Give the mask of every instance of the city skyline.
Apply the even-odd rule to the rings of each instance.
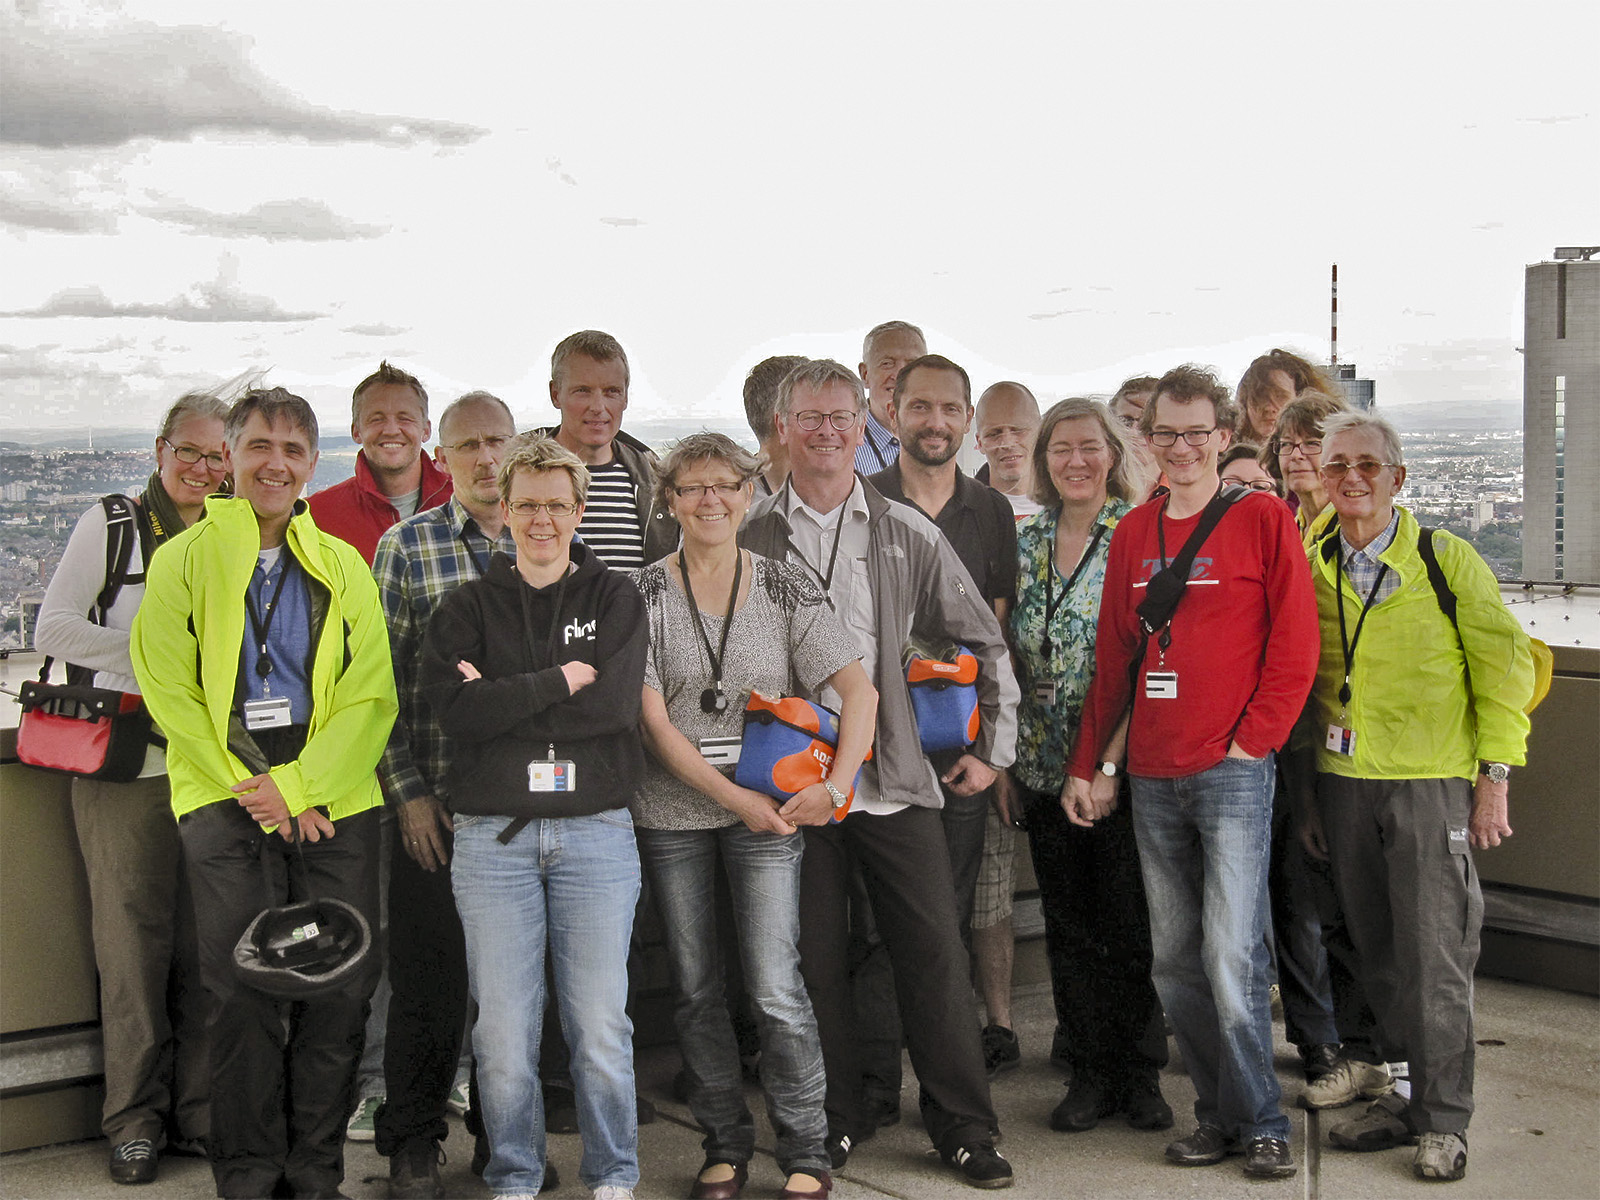
[[[628,347],[634,373],[631,418],[734,416],[744,370],[766,354],[796,352],[856,362],[863,330],[886,317],[913,320],[980,382],[1011,376],[1049,395],[1110,391],[1122,377],[1192,360],[1213,364],[1231,384],[1252,356],[1275,344],[1327,358],[1328,265],[1340,263],[1340,356],[1377,381],[1380,406],[1514,403],[1520,395],[1521,270],[1559,244],[1594,241],[1596,95],[1586,72],[1548,69],[1552,45],[1592,42],[1600,14],[1575,2],[1503,7],[1351,4],[1338,12],[1246,4],[1082,12],[1046,5],[922,5],[452,6],[445,29],[431,7],[87,0],[15,4],[0,19],[5,95],[0,111],[0,394],[9,427],[149,426],[178,393],[257,367],[311,399],[331,438],[343,431],[350,387],[385,356],[420,374],[440,402],[471,387],[492,389],[529,418],[544,412],[549,348],[574,327],[606,327]]]

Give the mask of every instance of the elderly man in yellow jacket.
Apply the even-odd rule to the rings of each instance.
[[[1512,768],[1523,764],[1534,675],[1529,639],[1501,601],[1496,580],[1471,547],[1448,534],[1429,532],[1393,500],[1406,475],[1398,435],[1382,418],[1341,412],[1325,422],[1321,469],[1338,522],[1310,551],[1321,633],[1321,655],[1305,723],[1317,749],[1317,802],[1303,812],[1308,850],[1328,859],[1363,983],[1376,1019],[1375,1053],[1356,1054],[1346,1029],[1344,1083],[1375,1101],[1363,1115],[1330,1128],[1330,1142],[1342,1148],[1367,1152],[1416,1143],[1412,1172],[1424,1180],[1455,1180],[1466,1174],[1468,1124],[1473,1108],[1473,972],[1479,951],[1483,908],[1472,850],[1491,848],[1510,835],[1507,782]],[[1383,1059],[1410,1062],[1410,1100],[1399,1095]],[[1331,1078],[1307,1088],[1306,1107],[1324,1107],[1313,1094]]]
[[[281,389],[256,390],[239,399],[225,421],[225,449],[236,497],[209,499],[205,518],[166,545],[152,564],[131,639],[132,660],[147,706],[167,738],[172,797],[196,911],[202,978],[208,993],[212,1114],[208,1149],[219,1197],[336,1196],[343,1176],[343,1136],[376,968],[354,972],[334,991],[285,1004],[247,986],[234,974],[233,947],[262,908],[308,898],[346,901],[375,925],[377,906],[377,811],[381,798],[374,770],[398,709],[379,594],[365,562],[351,546],[319,531],[299,498],[317,461],[317,420],[306,401]]]

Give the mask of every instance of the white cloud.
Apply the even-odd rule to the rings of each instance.
[[[324,202],[310,198],[265,201],[241,213],[217,212],[181,203],[165,203],[137,209],[141,214],[154,220],[183,227],[187,233],[239,238],[259,238],[268,241],[343,241],[376,238],[388,232],[389,227],[359,223],[336,213]]]
[[[58,291],[37,308],[0,313],[1,318],[144,318],[207,323],[232,322],[256,322],[279,323],[312,321],[326,315],[322,313],[286,311],[271,298],[247,293],[237,284],[237,263],[227,255],[220,261],[216,279],[194,283],[187,292],[163,303],[141,302],[113,302],[100,287],[93,285],[70,287]]]

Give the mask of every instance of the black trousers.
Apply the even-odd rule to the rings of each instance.
[[[396,836],[392,846],[389,895],[389,976],[391,989],[384,1054],[385,1100],[375,1118],[375,1140],[378,1153],[388,1158],[400,1152],[409,1141],[443,1140],[447,1137],[446,1105],[456,1077],[469,1000],[465,937],[453,894],[449,865],[427,872],[406,852],[403,838]],[[450,851],[453,839],[444,833],[446,852]]]
[[[897,1004],[913,1067],[921,1085],[924,1123],[935,1146],[946,1151],[961,1143],[988,1139],[994,1122],[966,956],[958,933],[955,898],[943,828],[937,810],[912,807],[884,817],[855,813],[836,825],[806,828],[801,893],[800,965],[816,1015],[828,1082],[826,1106],[831,1131],[854,1133],[860,1128],[860,1066],[852,1033],[848,957],[848,883],[852,866],[859,865],[877,926],[892,963]]]
[[[284,1183],[296,1194],[335,1189],[343,1179],[344,1126],[355,1104],[355,1078],[378,963],[336,993],[293,1003],[279,1001],[244,986],[233,973],[232,952],[239,938],[261,909],[305,899],[307,893],[351,903],[377,928],[378,812],[369,811],[337,821],[335,837],[303,845],[305,873],[294,860],[297,850],[277,834],[266,835],[231,797],[186,814],[180,822],[185,864],[194,901],[202,981],[207,991],[210,1082],[210,1160],[219,1197],[266,1197]],[[272,884],[264,879],[263,858]]]
[[[1117,808],[1090,830],[1074,825],[1066,819],[1057,795],[1026,790],[1024,804],[1031,855],[1040,890],[1048,960],[1058,1024],[1066,1034],[1067,1052],[1076,1079],[1086,1075],[1111,1090],[1153,1084],[1168,1055],[1161,1009],[1151,977],[1152,954],[1149,916],[1125,782]]]

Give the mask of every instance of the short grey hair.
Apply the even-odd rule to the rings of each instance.
[[[891,320],[879,324],[870,329],[864,338],[862,356],[863,362],[870,362],[872,347],[879,338],[886,334],[894,332],[905,332],[915,335],[926,349],[926,338],[920,327],[905,321]]]
[[[509,408],[501,398],[483,390],[468,391],[450,403],[441,414],[438,423],[438,431],[442,442],[445,430],[462,409],[475,405],[485,405],[498,408],[502,411],[514,434],[515,430],[515,420]]]
[[[803,384],[817,391],[836,383],[846,385],[854,397],[854,407],[858,412],[867,409],[867,400],[863,384],[858,374],[834,360],[828,359],[804,360],[792,369],[779,386],[776,412],[786,417],[791,410],[794,390]]]
[[[258,412],[270,427],[283,418],[307,435],[309,452],[314,456],[318,452],[319,430],[316,415],[307,401],[281,387],[266,389],[256,387],[248,390],[229,408],[224,424],[225,441],[231,452],[236,447],[250,416]]]
[[[715,462],[724,465],[736,475],[741,483],[747,483],[759,474],[764,460],[746,450],[724,434],[710,431],[701,431],[687,436],[675,443],[667,452],[657,467],[656,502],[665,508],[682,473],[692,465],[703,462]]]
[[[1370,413],[1355,411],[1345,411],[1332,414],[1323,421],[1322,438],[1326,455],[1327,444],[1339,434],[1371,429],[1379,435],[1386,461],[1396,466],[1404,466],[1403,449],[1400,436],[1393,426],[1381,417]]]

